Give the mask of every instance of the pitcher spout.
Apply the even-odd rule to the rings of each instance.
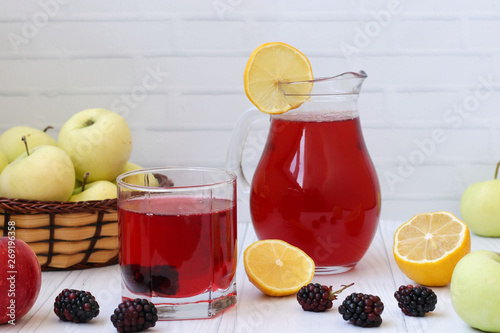
[[[339,87],[339,92],[343,91],[346,93],[359,94],[362,85],[367,76],[366,72],[362,70],[358,72],[348,72],[335,76],[330,79],[339,81],[338,89]]]
[[[359,95],[363,83],[367,76],[366,72],[362,70],[358,72],[347,72],[331,77],[322,77],[307,81],[281,82],[279,84],[279,89],[281,89],[285,96],[336,96],[334,95],[343,96],[355,96]]]

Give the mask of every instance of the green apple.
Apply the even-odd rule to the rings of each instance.
[[[21,137],[25,136],[31,149],[41,145],[50,145],[57,146],[56,140],[44,131],[34,128],[26,126],[16,126],[5,131],[0,137],[0,148],[8,159],[9,163],[15,160],[20,155],[27,151]]]
[[[460,207],[460,212],[463,220],[468,226],[471,231],[480,236],[496,237],[500,237],[500,179],[497,179],[498,170],[500,163],[496,167],[495,178],[487,181],[471,184],[464,192],[461,198]]]
[[[118,176],[128,160],[131,154],[132,148],[132,135],[129,126],[123,117],[116,113],[105,109],[87,109],[77,113],[64,123],[59,133],[58,142],[58,146],[66,152],[70,157],[75,167],[76,178],[81,181],[85,172],[89,172],[90,174],[88,181],[93,182],[99,180],[105,180],[112,181]]]
[[[74,187],[75,179],[75,173],[73,165],[68,155],[58,147],[49,145],[42,145],[29,150],[21,155],[8,165],[4,169],[0,175],[0,195],[4,197],[19,199],[25,199],[47,201],[66,201],[71,195]]]
[[[103,180],[99,180],[91,183],[86,184],[82,191],[82,186],[79,190],[79,193],[72,195],[68,201],[72,202],[85,201],[99,200],[112,199],[117,198],[117,187],[113,182]]]
[[[459,261],[454,269],[450,286],[451,301],[456,313],[470,326],[484,331],[493,332],[500,332],[500,253],[484,250],[480,250],[469,253]]]
[[[0,174],[4,168],[9,164],[8,160],[4,153],[1,150],[0,153]]]

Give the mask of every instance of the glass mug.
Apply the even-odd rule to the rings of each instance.
[[[117,180],[118,189],[119,262],[122,279],[122,299],[145,298],[156,304],[159,320],[193,319],[210,318],[220,314],[236,303],[237,222],[236,217],[236,175],[225,170],[204,168],[156,168],[132,171],[120,175]]]
[[[344,272],[353,268],[365,254],[371,244],[377,228],[381,204],[378,178],[365,144],[360,125],[357,102],[361,86],[367,75],[362,71],[358,73],[350,72],[336,76],[308,81],[280,83],[279,87],[288,98],[299,98],[305,101],[299,107],[282,114],[270,116],[270,129],[262,155],[249,185],[243,172],[242,153],[250,128],[264,113],[252,108],[241,115],[236,124],[228,154],[227,167],[238,175],[240,190],[249,196],[252,222],[258,239],[281,239],[304,250],[316,263],[316,274],[332,274]],[[298,95],[295,91],[311,91],[305,95]],[[307,85],[306,89],[295,89],[300,85]]]

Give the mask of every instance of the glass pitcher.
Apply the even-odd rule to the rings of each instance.
[[[270,129],[263,152],[250,184],[246,180],[241,163],[243,146],[252,121],[264,114],[256,109],[250,109],[239,118],[233,133],[233,138],[228,154],[227,167],[237,174],[240,189],[249,195],[251,219],[258,239],[280,239],[300,248],[314,259],[316,266],[316,274],[332,274],[344,272],[353,268],[368,250],[377,228],[380,210],[380,191],[377,176],[362,135],[357,104],[360,88],[367,76],[363,70],[358,73],[350,72],[332,77],[317,79],[310,81],[279,83],[280,88],[287,98],[305,100],[299,107],[282,114],[270,116]],[[311,91],[306,95],[297,95],[295,91]],[[309,85],[308,89],[296,89],[297,85]]]

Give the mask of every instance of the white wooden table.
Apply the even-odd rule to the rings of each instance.
[[[315,277],[312,281],[337,287],[342,284],[355,283],[353,287],[349,288],[342,293],[332,309],[324,313],[313,313],[303,311],[293,295],[286,297],[269,297],[264,295],[247,280],[242,261],[243,249],[257,239],[250,223],[240,223],[238,232],[239,254],[237,274],[237,284],[238,300],[237,305],[215,319],[180,321],[162,321],[146,332],[288,332],[317,332],[324,329],[328,332],[365,332],[363,328],[356,327],[344,321],[338,313],[337,308],[345,297],[352,292],[361,292],[379,295],[385,305],[382,325],[372,330],[384,332],[477,332],[462,321],[454,311],[450,300],[449,287],[433,288],[439,298],[435,311],[423,318],[406,317],[399,309],[392,293],[401,285],[413,283],[398,268],[392,255],[393,236],[396,229],[403,221],[382,221],[370,249],[357,267],[349,272],[337,275]],[[0,326],[0,332],[73,332],[116,332],[109,319],[114,309],[120,302],[120,277],[118,265],[114,266],[76,271],[54,272],[43,272],[42,288],[36,303],[28,314],[13,326],[7,324]],[[84,289],[92,292],[96,297],[101,309],[100,315],[87,324],[74,324],[60,321],[53,312],[54,297],[64,288]],[[500,251],[500,238],[484,238],[472,235],[472,250],[486,249]]]

